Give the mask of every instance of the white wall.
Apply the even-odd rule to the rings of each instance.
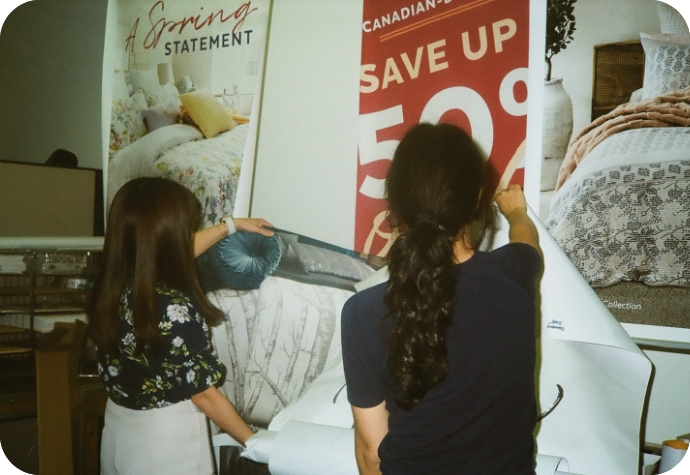
[[[576,31],[573,36],[573,42],[553,58],[552,78],[563,78],[564,87],[572,99],[574,120],[573,133],[575,134],[591,122],[591,109],[593,66],[593,46],[600,44],[632,40],[639,40],[639,33],[643,31],[659,32],[659,25],[656,0],[578,0],[575,4]]]
[[[277,227],[301,233],[346,248],[354,248],[354,214],[357,162],[357,138],[362,0],[330,2],[309,0],[274,0],[269,34],[262,105],[259,121],[258,142],[250,214],[268,219]]]
[[[71,151],[77,155],[80,167],[102,169],[101,120],[101,87],[104,38],[107,4],[107,0],[35,0],[19,5],[5,20],[0,37],[0,159],[42,164],[55,149],[63,148]]]

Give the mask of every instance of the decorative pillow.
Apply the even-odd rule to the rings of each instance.
[[[277,229],[276,233],[282,249],[280,262],[274,273],[275,276],[312,284],[333,287],[353,291],[355,284],[373,274],[374,269],[344,250],[304,236]]]
[[[205,91],[196,91],[179,96],[186,113],[190,116],[194,123],[202,132],[206,138],[211,138],[222,132],[232,129],[234,127],[234,123],[230,115],[213,94]]]
[[[144,110],[142,114],[148,130],[150,132],[158,128],[178,123],[179,119],[181,101],[176,97],[172,97],[165,101],[154,106]]]
[[[632,92],[632,93],[630,97],[629,102],[633,102],[642,100],[643,98],[643,94],[644,90],[645,89],[641,88]]]
[[[143,90],[139,89],[132,94],[131,98],[135,105],[135,106],[139,107],[142,111],[147,108],[148,108],[148,102],[147,102],[145,94]]]
[[[161,87],[162,93],[166,95],[167,98],[174,97],[179,98],[179,94],[180,94],[176,87],[173,83],[167,83],[162,86]]]
[[[667,34],[683,34],[689,32],[688,26],[685,20],[681,14],[671,6],[660,0],[657,4],[657,11],[660,23],[660,32]]]
[[[650,99],[660,95],[690,86],[690,34],[673,35],[665,34],[656,34],[640,33],[641,40],[645,53],[645,67],[643,87],[643,99]]]
[[[267,237],[260,234],[239,231],[218,242],[202,255],[198,257],[196,262],[199,275],[204,291],[208,292],[223,288],[229,288],[239,290],[249,290],[258,288],[263,280],[274,271],[280,260],[281,253],[280,244],[275,236]]]
[[[193,82],[190,76],[184,76],[178,80],[175,85],[177,90],[180,94],[184,94],[196,91],[197,87]]]
[[[297,247],[296,252],[306,271],[312,273],[328,274],[356,281],[359,281],[369,276],[374,271],[365,264],[357,259],[342,253],[317,246],[304,243]]]
[[[145,69],[130,69],[129,71],[130,81],[135,91],[139,89],[148,92],[157,92],[160,88],[157,66]]]
[[[142,117],[142,107],[132,98],[113,100],[112,106],[110,130],[110,143],[109,148],[111,157],[121,149],[134,142],[146,134],[146,126]]]
[[[143,90],[147,103],[149,107],[157,105],[167,101],[172,98],[179,100],[179,93],[176,87],[171,83],[165,84],[167,85],[160,86],[156,89],[149,91]]]

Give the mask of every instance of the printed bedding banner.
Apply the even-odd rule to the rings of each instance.
[[[251,119],[265,46],[271,0],[205,0],[199,3],[180,0],[117,0],[110,9],[108,46],[112,45],[112,59],[104,61],[105,67],[113,66],[112,92],[107,167],[107,203],[111,202],[118,189],[129,180],[143,176],[164,177],[178,182],[193,192],[200,202],[204,226],[215,224],[223,215],[234,215],[242,169],[252,170],[244,162],[247,146],[252,144],[256,123]]]
[[[498,187],[513,182],[522,183],[523,173],[522,162],[526,133],[529,0],[429,0],[413,2],[406,0],[377,1],[365,0],[363,10],[358,165],[355,236],[355,249],[366,254],[385,256],[391,241],[385,217],[384,181],[393,151],[398,141],[413,124],[422,121],[451,121],[467,130],[484,151],[492,166],[492,185]]]

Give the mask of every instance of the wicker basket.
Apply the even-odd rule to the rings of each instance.
[[[609,112],[619,105],[630,101],[631,94],[643,86],[645,56],[640,40],[599,45],[594,46],[594,72],[592,96],[592,120]]]

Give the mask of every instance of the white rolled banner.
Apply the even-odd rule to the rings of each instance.
[[[354,430],[350,428],[337,427],[298,421],[286,421],[279,431],[261,431],[247,441],[247,448],[241,456],[262,463],[268,463],[271,475],[357,475],[358,471],[354,454]],[[536,454],[536,475],[570,475],[568,462],[564,457]]]
[[[670,471],[680,463],[688,451],[688,444],[683,440],[668,440],[663,442],[662,447],[661,456],[658,473],[662,474]]]
[[[269,462],[270,456],[273,451],[273,444],[277,435],[276,431],[259,430],[256,434],[246,441],[246,449],[242,452],[241,457],[260,463],[268,464]]]
[[[556,456],[537,454],[536,459],[536,466],[535,471],[536,475],[554,475],[558,473],[567,473],[569,469],[568,461],[565,458]]]
[[[269,470],[272,475],[358,475],[358,471],[355,458],[354,439],[354,429],[337,427],[294,421],[287,421],[273,440],[272,449],[269,460]]]

